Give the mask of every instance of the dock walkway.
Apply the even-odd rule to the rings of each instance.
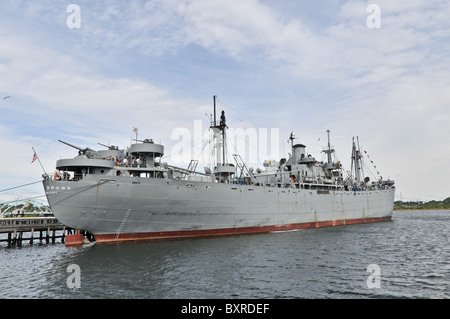
[[[23,243],[28,241],[30,245],[33,245],[34,240],[39,240],[40,244],[45,240],[46,243],[55,243],[57,238],[61,238],[61,242],[64,243],[66,235],[73,234],[75,230],[66,226],[61,223],[54,217],[21,217],[17,218],[0,218],[0,235],[7,234],[7,239],[6,236],[0,236],[0,242],[7,242],[8,247],[15,246],[21,247]]]

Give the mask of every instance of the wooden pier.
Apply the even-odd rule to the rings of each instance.
[[[7,242],[7,247],[15,247],[13,246],[21,247],[23,243],[29,243],[31,246],[37,239],[41,243],[55,243],[57,239],[61,239],[61,243],[64,243],[66,235],[75,234],[76,230],[68,227],[59,222],[55,217],[22,217],[18,218],[0,218],[0,242]]]

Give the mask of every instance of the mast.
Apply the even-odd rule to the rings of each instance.
[[[215,128],[216,124],[216,100],[217,96],[215,95],[213,96],[214,106],[214,121],[213,123]]]
[[[220,124],[220,128],[222,135],[222,153],[223,157],[222,162],[225,166],[226,163],[226,135],[225,128],[227,127],[226,124],[225,112],[222,109]]]
[[[359,172],[360,177],[360,181],[364,181],[364,172],[362,168],[362,160],[363,156],[360,149],[359,138],[357,135],[358,152],[358,156],[359,156],[358,160]]]
[[[292,157],[294,154],[294,141],[295,137],[293,133],[292,131],[289,138],[291,142],[291,147]]]
[[[219,125],[217,125],[216,108],[216,100],[217,96],[215,95],[213,96],[214,106],[214,119],[212,124],[209,128],[213,129],[215,142],[216,152],[216,159],[217,165],[222,164],[223,166],[226,162],[226,144],[225,146],[226,136],[225,132],[226,124],[225,113],[223,110],[221,114]]]
[[[226,143],[226,127],[227,129],[225,113],[224,109],[221,112],[220,121],[217,125],[216,108],[216,96],[213,96],[214,102],[214,118],[212,125],[209,127],[213,130],[215,145],[216,159],[216,163],[215,174],[218,176],[227,177],[234,174],[234,166],[227,163],[227,159],[226,156],[227,152]]]
[[[328,163],[331,164],[332,162],[331,154],[335,152],[335,150],[331,148],[330,139],[330,130],[327,130],[328,140],[328,149],[326,150],[321,151],[327,154]]]
[[[362,159],[361,153],[359,147],[359,139],[357,136],[358,148],[356,146],[355,140],[353,136],[353,140],[352,159],[352,171],[354,168],[355,173],[355,177],[358,188],[359,187],[361,183],[361,157]]]
[[[214,109],[213,116],[213,122],[212,122],[210,127],[213,131],[214,146],[216,159],[216,165],[218,166],[220,162],[220,142],[220,128],[217,124],[216,117],[216,100],[217,96],[215,94],[213,97],[213,105]]]

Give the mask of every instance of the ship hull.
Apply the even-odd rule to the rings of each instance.
[[[43,182],[49,203],[55,216],[67,226],[87,231],[94,235],[97,242],[107,242],[242,234],[310,228],[337,226],[363,223],[389,221],[392,217],[395,188],[369,191],[355,191],[312,189],[270,187],[163,179],[137,179],[130,177],[119,177],[112,180],[105,180],[93,175],[78,181],[57,181],[47,180]]]

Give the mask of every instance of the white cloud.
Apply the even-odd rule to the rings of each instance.
[[[53,117],[79,125],[88,127],[95,124],[103,128],[109,124],[115,127],[124,122],[125,114],[129,121],[139,120],[145,117],[150,117],[154,123],[168,118],[167,110],[181,114],[186,106],[193,107],[188,100],[173,99],[165,89],[152,84],[147,79],[131,77],[110,77],[98,72],[97,68],[84,62],[77,57],[46,47],[47,42],[38,47],[32,37],[23,36],[18,40],[12,30],[5,29],[0,32],[4,46],[0,50],[1,61],[0,66],[3,75],[0,79],[0,84],[2,91],[17,97],[22,96],[37,102],[45,108],[39,110],[25,107],[29,111]]]

